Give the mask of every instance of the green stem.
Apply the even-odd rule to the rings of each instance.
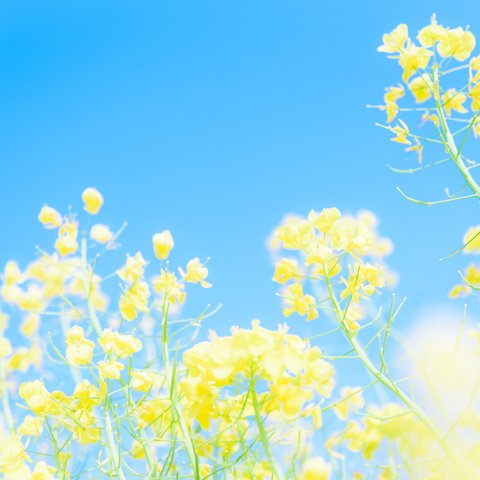
[[[164,364],[171,403],[177,421],[178,421],[183,442],[185,446],[193,473],[193,478],[196,480],[201,480],[198,459],[188,426],[187,426],[180,403],[177,398],[176,381],[170,361],[168,339],[168,307],[165,300],[163,305],[162,318],[162,349]]]
[[[254,406],[255,418],[258,427],[259,437],[269,462],[272,468],[272,473],[275,479],[280,480],[285,480],[285,477],[280,467],[276,461],[271,450],[270,444],[264,426],[261,416],[260,406],[258,400],[255,387],[255,382],[253,378],[251,381],[251,387],[250,389]]]
[[[118,476],[121,480],[125,480],[125,476],[122,469],[121,462],[120,453],[115,442],[111,420],[108,410],[107,399],[104,404],[105,422],[105,431],[106,429],[108,443],[112,458],[111,459],[115,470]]]
[[[101,325],[97,316],[95,308],[91,300],[91,278],[87,254],[87,242],[85,238],[83,238],[81,244],[81,253],[83,269],[83,282],[89,317],[90,321],[98,336],[100,337],[102,333]],[[113,433],[113,429],[109,411],[109,405],[108,390],[103,403],[103,408],[105,420],[105,429],[107,436],[107,442],[111,456],[110,460],[114,467],[116,473],[120,480],[125,480],[125,476],[122,468],[121,461],[120,452],[116,445]]]
[[[445,138],[447,152],[474,193],[478,197],[480,197],[480,187],[472,176],[469,170],[463,161],[460,153],[457,147],[453,136],[449,128],[443,107],[437,95],[436,96],[436,104],[440,122]],[[435,84],[439,85],[439,78],[438,69],[433,69],[433,78]]]
[[[352,335],[344,321],[344,314],[334,293],[332,285],[328,276],[324,276],[333,308],[346,338],[357,355],[363,364],[373,377],[381,383],[397,397],[417,418],[430,432],[445,452],[452,464],[462,472],[462,468],[453,451],[445,441],[442,433],[432,421],[417,404],[394,383],[391,379],[375,366],[362,346],[356,338]]]

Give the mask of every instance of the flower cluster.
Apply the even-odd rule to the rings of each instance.
[[[387,87],[384,97],[384,104],[378,107],[386,112],[389,125],[399,116],[397,125],[385,127],[394,134],[393,141],[407,145],[406,151],[416,152],[421,163],[425,142],[439,142],[427,136],[411,132],[406,122],[406,117],[422,112],[422,125],[430,124],[434,133],[445,146],[449,158],[444,161],[433,162],[432,166],[449,161],[456,164],[465,163],[466,159],[462,159],[466,136],[471,130],[476,138],[480,132],[480,124],[477,113],[480,108],[480,56],[472,56],[476,43],[475,37],[469,29],[460,27],[448,28],[438,23],[434,14],[430,24],[422,28],[416,36],[417,44],[410,38],[408,26],[402,23],[389,33],[383,36],[383,43],[377,50],[388,54],[390,58],[396,59],[403,70],[402,79],[403,83]],[[420,105],[413,108],[407,105],[403,106],[405,91],[409,91],[415,103]],[[468,76],[458,80],[459,84],[456,88],[448,79],[457,77],[464,71],[468,72]],[[461,65],[450,66],[450,62],[459,62]],[[473,183],[473,179],[467,178],[467,183]],[[462,139],[456,144],[456,136]],[[409,169],[408,173],[419,170]],[[452,128],[458,124],[460,128]]]
[[[314,295],[306,293],[303,283],[306,280],[322,284],[332,296],[338,291],[338,302],[345,301],[344,322],[352,330],[356,330],[363,315],[361,301],[379,292],[391,276],[380,260],[392,252],[392,243],[387,239],[379,236],[376,229],[378,222],[376,218],[371,212],[363,211],[356,216],[344,215],[336,208],[325,208],[319,212],[311,211],[306,218],[288,217],[283,224],[276,229],[270,241],[272,249],[276,255],[280,248],[296,252],[298,257],[281,257],[276,262],[273,280],[285,286],[282,294],[285,304],[283,314],[288,317],[295,312],[309,320],[317,318],[321,305]]]

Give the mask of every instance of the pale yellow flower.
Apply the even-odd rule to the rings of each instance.
[[[66,354],[68,361],[75,365],[86,365],[92,362],[94,343],[84,337],[84,329],[77,325],[69,329],[66,335],[66,341],[67,347]]]
[[[24,435],[37,437],[40,436],[43,430],[43,419],[42,417],[27,415],[19,426],[17,431],[20,435]]]
[[[89,187],[83,191],[82,195],[82,199],[84,203],[84,209],[90,214],[94,215],[98,213],[104,202],[102,194],[95,188]]]
[[[23,446],[18,436],[0,433],[0,473],[4,475],[5,480],[31,480],[31,474],[26,462],[28,459]]]
[[[425,74],[415,78],[409,82],[408,87],[411,92],[414,96],[417,103],[422,103],[429,99],[432,95],[433,83],[429,75]]]
[[[90,238],[101,244],[109,243],[113,237],[113,234],[110,229],[106,225],[100,224],[96,224],[91,227],[90,233]]]
[[[464,253],[468,253],[479,254],[480,252],[480,225],[476,225],[478,226],[473,226],[468,229],[463,238],[464,247],[463,250]]]
[[[425,48],[410,44],[407,48],[400,53],[399,60],[399,64],[404,70],[402,77],[403,81],[407,82],[414,73],[418,73],[427,67],[433,53],[429,50]]]
[[[8,356],[11,355],[12,351],[12,347],[10,342],[7,338],[3,337],[0,337],[0,359]]]
[[[55,474],[58,470],[54,467],[50,466],[43,461],[36,462],[36,464],[32,473],[31,480],[56,480]]]
[[[466,113],[467,109],[463,105],[467,98],[464,94],[458,92],[453,88],[446,91],[442,96],[442,101],[447,115],[451,115],[452,110],[461,113]]]
[[[156,257],[161,260],[167,259],[171,250],[173,249],[174,245],[174,240],[169,230],[165,230],[160,233],[154,234],[152,240],[154,252]]]
[[[398,53],[403,50],[408,39],[408,28],[406,24],[400,24],[388,34],[384,34],[382,39],[384,43],[376,49],[380,52],[389,53]]]
[[[125,368],[124,365],[116,361],[111,360],[109,361],[102,361],[98,363],[99,369],[99,373],[102,378],[109,379],[114,379],[118,380],[120,377],[121,371]]]
[[[49,407],[51,399],[51,395],[40,380],[36,380],[34,381],[22,383],[19,388],[19,395],[27,404],[30,409],[37,415],[42,415],[46,413]]]
[[[197,257],[187,262],[186,272],[181,271],[183,278],[185,282],[196,283],[200,283],[202,287],[207,288],[211,287],[210,283],[206,281],[208,274],[208,270],[206,266],[200,262],[200,261]]]
[[[142,342],[137,338],[131,335],[121,334],[119,332],[106,329],[102,333],[99,339],[99,343],[105,353],[114,355],[120,358],[125,358],[131,356],[142,349]]]
[[[56,210],[48,205],[44,205],[41,209],[38,218],[41,223],[47,228],[57,228],[61,225],[62,221],[62,217],[60,213]]]
[[[275,267],[275,271],[273,276],[273,280],[278,283],[283,284],[292,279],[297,279],[301,276],[301,272],[299,268],[297,260],[288,258],[282,258],[276,263]]]
[[[315,456],[317,457],[312,457],[306,460],[303,465],[299,476],[299,480],[329,480],[331,473],[331,467],[321,456]]]
[[[394,127],[390,127],[391,130],[396,136],[390,140],[399,143],[410,145],[411,143],[408,139],[408,137],[410,133],[408,128],[406,124],[401,120],[399,120],[399,124],[398,125]]]
[[[418,33],[417,38],[422,46],[427,47],[432,47],[437,42],[446,34],[447,30],[446,28],[438,24],[436,20],[436,16],[432,14],[431,23],[420,30],[419,35]]]
[[[316,309],[316,303],[315,299],[312,295],[304,294],[302,285],[299,283],[294,283],[288,287],[284,297],[285,307],[283,310],[283,314],[287,317],[295,312],[302,316],[306,316],[308,320],[312,320],[318,317],[318,313]]]
[[[476,44],[475,36],[471,32],[460,27],[453,29],[448,29],[438,38],[437,50],[441,57],[453,57],[459,61],[464,61],[470,56]]]

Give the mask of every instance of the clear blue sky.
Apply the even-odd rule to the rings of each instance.
[[[211,257],[210,268],[214,288],[198,297],[199,301],[225,304],[215,322],[219,326],[248,323],[255,316],[272,325],[283,321],[271,278],[272,270],[264,241],[271,229],[286,212],[307,213],[309,209],[335,205],[348,212],[368,207],[382,219],[382,231],[395,240],[396,250],[390,264],[401,274],[400,293],[409,295],[409,305],[400,321],[406,323],[420,305],[442,302],[465,258],[439,264],[438,258],[456,249],[467,226],[478,222],[478,204],[466,203],[429,208],[408,204],[394,189],[398,185],[420,198],[441,198],[443,186],[459,187],[462,183],[456,172],[446,169],[406,178],[389,172],[384,164],[406,165],[403,150],[388,140],[389,135],[374,126],[384,115],[364,108],[367,103],[380,103],[385,86],[399,81],[399,68],[375,51],[383,33],[404,21],[417,31],[436,12],[441,22],[450,26],[469,24],[480,35],[477,1],[322,1],[247,0],[211,1],[3,1],[0,6],[1,105],[0,110],[0,186],[1,264],[13,257],[24,263],[33,256],[36,242],[46,247],[50,238],[35,220],[44,201],[64,211],[70,203],[79,208],[79,195],[85,186],[97,186],[107,199],[101,220],[115,226],[130,221],[123,242],[127,251],[149,250],[152,233],[169,227],[178,242],[173,261],[183,261],[192,256]]]

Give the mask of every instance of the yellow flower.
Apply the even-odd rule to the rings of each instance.
[[[25,435],[37,437],[40,436],[43,430],[43,417],[36,417],[29,415],[27,415],[19,426],[17,430],[20,435]]]
[[[464,248],[463,249],[464,253],[469,253],[480,254],[480,225],[470,227],[463,237]]]
[[[425,48],[410,44],[407,48],[400,53],[399,60],[399,64],[404,70],[402,77],[403,81],[407,82],[414,73],[420,73],[421,70],[426,68],[433,53],[429,50]]]
[[[475,37],[471,32],[460,27],[453,29],[448,29],[438,38],[437,50],[441,57],[453,57],[459,61],[464,61],[471,55],[476,43]]]
[[[133,256],[128,255],[125,265],[117,271],[118,276],[124,281],[130,283],[134,283],[143,278],[144,273],[144,269],[147,263],[140,252],[138,252]]]
[[[313,210],[310,211],[308,215],[308,220],[314,225],[316,229],[323,233],[327,233],[331,229],[335,222],[341,218],[341,212],[337,208],[333,207],[331,208],[325,208],[319,213],[317,213]]]
[[[480,110],[480,83],[477,83],[470,89],[468,95],[472,100],[471,108],[475,111]]]
[[[202,287],[207,288],[211,287],[211,284],[205,280],[208,275],[208,270],[206,266],[202,264],[197,257],[187,262],[187,269],[186,273],[181,271],[184,281],[192,283],[200,283]]]
[[[359,324],[358,322],[364,318],[365,313],[362,307],[358,304],[351,303],[348,307],[344,313],[344,317],[345,323],[347,327],[350,331],[355,332],[359,329]]]
[[[173,249],[174,245],[174,240],[169,230],[164,230],[163,232],[154,234],[152,239],[154,252],[156,257],[161,260],[167,259],[171,250]]]
[[[305,259],[305,264],[308,266],[314,264],[318,264],[323,265],[332,255],[332,248],[328,247],[325,241],[315,238],[306,248],[307,255]]]
[[[403,97],[405,92],[404,89],[403,85],[399,85],[397,86],[392,86],[387,88],[384,96],[384,100],[386,103],[391,102],[395,102],[399,99]]]
[[[399,109],[398,105],[394,102],[387,102],[385,106],[381,108],[386,111],[387,115],[387,123],[391,123],[396,117],[398,115]]]
[[[442,26],[437,24],[436,17],[435,15],[432,15],[431,21],[430,25],[428,25],[420,30],[419,35],[418,33],[417,38],[422,46],[427,47],[431,47],[442,38],[445,34],[447,30]]]
[[[9,356],[12,352],[12,347],[10,341],[6,338],[4,337],[0,337],[0,358],[3,358]]]
[[[38,218],[41,223],[47,228],[54,229],[52,228],[57,228],[61,225],[62,221],[62,217],[58,211],[53,208],[48,206],[49,205],[44,205],[41,209]]]
[[[68,361],[75,365],[86,365],[92,362],[94,343],[84,337],[84,331],[82,327],[76,325],[69,330],[66,335],[66,341],[67,347],[66,354]]]
[[[311,417],[313,421],[314,428],[318,430],[323,426],[323,420],[322,409],[320,405],[311,405],[304,408],[302,413],[302,417],[306,418],[307,417]]]
[[[89,187],[83,191],[82,195],[82,199],[84,203],[84,209],[89,213],[93,215],[97,214],[102,206],[104,201],[101,193],[95,188]]]
[[[384,96],[385,105],[383,108],[387,113],[387,123],[391,123],[398,114],[399,108],[396,101],[404,96],[404,88],[402,85],[396,86],[388,87],[386,92]]]
[[[9,368],[13,370],[19,370],[25,373],[30,367],[33,362],[33,360],[30,349],[23,347],[18,347],[15,351],[8,363]]]
[[[429,75],[425,74],[415,78],[409,82],[408,87],[411,92],[414,96],[417,103],[421,103],[427,100],[431,97],[432,93],[433,84],[431,79]]]
[[[277,228],[275,232],[276,238],[283,244],[283,248],[290,249],[301,249],[307,246],[314,238],[314,231],[311,223],[305,220],[301,220],[296,222],[283,225]]]
[[[131,452],[130,452],[133,458],[140,459],[144,459],[146,456],[145,450],[145,446],[143,445],[139,442],[135,440],[132,443]]]
[[[467,109],[463,105],[467,98],[464,94],[458,92],[454,89],[449,89],[442,95],[442,99],[443,105],[447,114],[447,115],[451,115],[451,110],[456,111],[460,113],[466,113]]]
[[[77,234],[78,236],[78,225],[76,221],[72,220],[73,221],[65,221],[60,228],[58,233],[58,237],[55,243],[55,247],[58,252],[63,256],[73,253],[75,253],[78,249]]]
[[[391,53],[397,53],[401,52],[404,48],[405,44],[408,39],[408,28],[406,24],[400,24],[388,34],[384,34],[382,39],[383,41],[383,45],[379,46],[377,50],[380,52]]]
[[[199,464],[199,472],[201,477],[204,478],[208,477],[210,474],[212,470],[211,466],[207,464],[203,463],[201,464]]]
[[[90,237],[98,243],[103,244],[110,242],[113,237],[113,234],[109,228],[105,225],[101,224],[96,224],[91,227],[90,233]]]
[[[173,304],[177,303],[180,304],[184,302],[185,296],[184,287],[185,289],[184,283],[178,280],[173,272],[168,272],[162,269],[159,276],[155,277],[152,282],[154,290],[158,293],[161,293],[165,295],[168,302]]]
[[[36,464],[32,473],[31,480],[55,480],[55,474],[57,470],[55,467],[50,466],[43,461],[36,462]]]
[[[322,457],[316,456],[318,457],[312,457],[306,460],[303,465],[299,478],[299,480],[329,480],[331,473],[331,467]]]
[[[155,372],[151,372],[144,370],[138,370],[132,372],[131,381],[130,385],[133,390],[144,392],[148,392],[152,387],[159,384],[160,379],[159,374]]]
[[[473,70],[479,71],[480,69],[480,56],[475,56],[477,57],[473,57],[470,61],[470,68]]]
[[[13,260],[11,260],[6,263],[3,274],[3,280],[6,285],[14,285],[22,281],[23,278],[22,273],[17,262]]]
[[[469,286],[461,284],[458,284],[453,287],[450,291],[448,295],[449,298],[454,299],[464,297],[469,295],[472,293],[472,289]]]
[[[99,343],[106,354],[113,354],[121,358],[125,358],[130,356],[142,349],[142,342],[137,338],[131,335],[120,334],[120,333],[106,328],[102,333],[99,339]]]
[[[20,330],[23,335],[27,337],[31,337],[37,333],[39,327],[40,319],[40,315],[33,313],[31,313],[24,319],[20,327]]]
[[[18,436],[0,433],[0,473],[3,474],[6,480],[31,480],[31,475],[30,470],[26,464],[28,458],[24,450],[24,448]]]
[[[468,266],[464,276],[467,283],[474,286],[480,286],[480,268],[478,268],[474,265],[473,264]]]
[[[122,295],[119,301],[119,309],[122,317],[128,321],[132,321],[136,319],[138,314],[136,310],[134,301],[130,298],[124,295]]]
[[[98,388],[93,385],[86,379],[84,379],[76,385],[73,393],[73,397],[77,402],[77,407],[80,409],[90,409],[101,404],[100,393]]]
[[[401,120],[398,120],[400,124],[394,127],[390,127],[391,131],[397,136],[393,138],[390,140],[392,141],[409,145],[412,143],[408,140],[409,130],[406,124]]]
[[[361,297],[365,295],[370,296],[374,293],[378,292],[378,288],[383,288],[385,285],[385,279],[384,272],[381,266],[366,263],[362,264],[349,265],[350,274],[348,279],[341,278],[346,287],[341,293],[341,298],[344,299],[351,296],[353,303],[358,303]]]
[[[51,395],[40,380],[36,380],[34,381],[22,383],[19,388],[19,395],[27,404],[30,409],[37,415],[42,415],[46,413],[48,409],[51,397]]]
[[[341,392],[342,399],[338,402],[334,408],[334,412],[340,420],[345,420],[350,413],[355,412],[364,407],[365,403],[363,398],[361,389],[358,387],[344,387]]]
[[[133,321],[137,316],[137,312],[148,312],[148,302],[150,295],[150,290],[146,281],[137,281],[127,290],[125,290],[120,299],[119,303],[119,307],[122,317],[129,321]]]
[[[99,369],[99,373],[102,378],[110,379],[114,379],[118,380],[120,377],[121,371],[125,368],[124,365],[116,361],[111,360],[109,361],[102,361],[98,363]]]
[[[473,57],[470,61],[470,82],[478,82],[479,79],[480,81],[480,56],[475,56],[477,57]],[[475,73],[473,75],[473,72],[477,72]]]
[[[303,286],[299,283],[294,283],[288,287],[285,296],[285,307],[283,310],[283,314],[287,317],[296,312],[301,315],[306,315],[308,320],[312,320],[318,317],[318,313],[316,309],[316,304],[315,299],[313,296],[303,293]]]
[[[283,284],[292,279],[298,279],[301,275],[297,260],[296,259],[282,258],[276,263],[275,270],[273,277],[273,281]]]

